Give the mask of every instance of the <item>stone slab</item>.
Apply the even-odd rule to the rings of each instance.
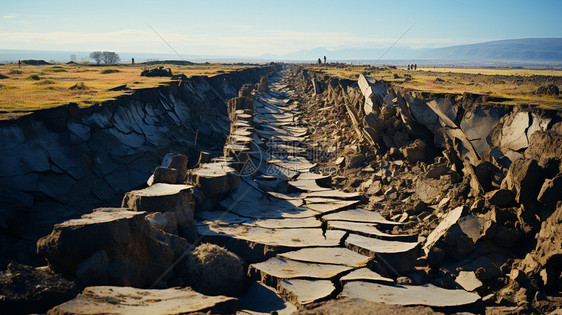
[[[402,223],[386,220],[380,213],[372,211],[361,209],[354,209],[350,210],[347,210],[325,215],[322,218],[322,220],[327,221],[350,221],[355,222],[376,223],[390,225],[401,225]]]
[[[343,247],[314,247],[310,248],[305,248],[298,250],[279,254],[278,256],[296,261],[312,262],[329,264],[342,265],[353,267],[361,267],[366,265],[370,261],[370,257],[362,255]]]
[[[140,289],[129,287],[97,286],[95,287],[86,287],[81,294],[74,299],[57,306],[50,310],[48,314],[131,314],[183,314],[195,312],[226,313],[236,313],[237,298],[223,296],[207,296],[196,292],[189,288],[173,288],[161,290],[155,289]]]
[[[480,297],[476,294],[467,292],[464,290],[453,290],[440,288],[430,284],[419,286],[406,285],[398,286],[392,286],[359,281],[354,281],[346,283],[341,294],[342,297],[361,299],[379,303],[399,305],[424,305],[434,307],[469,307],[467,308],[477,307],[480,301]]]
[[[375,224],[369,223],[356,222],[340,221],[328,221],[328,229],[336,229],[348,231],[368,236],[373,236],[384,239],[410,239],[413,237],[410,235],[397,235],[385,233],[381,231],[377,228]]]
[[[357,192],[346,192],[338,190],[326,190],[324,191],[318,191],[307,194],[307,197],[320,197],[327,198],[346,199],[355,199],[360,198],[361,194]]]
[[[334,284],[328,280],[316,280],[294,279],[289,279],[287,280],[283,280],[278,287],[278,289],[285,298],[291,302],[301,306],[316,302],[322,299],[329,297],[335,290]]]
[[[346,275],[340,278],[340,281],[343,285],[348,282],[353,281],[368,281],[388,283],[394,283],[393,279],[385,277],[373,271],[368,268],[360,268],[352,271]]]

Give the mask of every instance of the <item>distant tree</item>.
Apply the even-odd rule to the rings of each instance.
[[[100,51],[95,51],[90,54],[90,59],[92,59],[99,65],[102,61],[103,57],[103,53]]]
[[[318,64],[322,64],[322,62],[320,58],[319,57],[317,62]]]
[[[104,51],[102,54],[102,58],[105,64],[114,64],[120,61],[120,58],[118,54],[114,52]]]
[[[77,56],[75,54],[71,54],[70,57],[71,61],[75,62],[77,58]]]

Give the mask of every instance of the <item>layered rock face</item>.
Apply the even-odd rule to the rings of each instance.
[[[257,82],[271,67],[255,67],[228,74],[211,77],[194,77],[156,88],[135,91],[132,95],[126,95],[100,105],[82,109],[72,104],[31,114],[17,120],[0,122],[0,197],[3,201],[0,206],[0,256],[7,260],[0,262],[4,267],[8,262],[7,258],[17,258],[22,262],[33,263],[36,258],[22,256],[22,248],[28,248],[27,252],[32,253],[35,240],[49,231],[52,225],[65,219],[77,217],[96,206],[118,206],[124,192],[142,186],[167,152],[184,153],[194,164],[200,151],[206,151],[215,156],[221,153],[229,130],[230,123],[226,104],[227,100],[235,96],[243,84]]]

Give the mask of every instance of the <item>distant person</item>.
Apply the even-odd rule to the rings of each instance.
[[[407,70],[410,70],[410,64],[407,65]]]
[[[322,64],[322,62],[320,58],[319,57],[317,62],[318,64]]]
[[[325,55],[324,57],[324,64],[326,64],[326,59],[327,59]]]
[[[135,64],[135,60],[133,56],[132,61],[132,65],[134,65]]]
[[[417,64],[414,64],[414,70],[417,70]]]
[[[21,68],[21,64],[22,64],[21,60],[18,60],[18,67]]]

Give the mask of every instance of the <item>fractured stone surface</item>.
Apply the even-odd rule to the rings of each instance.
[[[397,286],[393,286],[357,281],[353,281],[344,285],[343,291],[341,294],[342,297],[356,298],[370,301],[380,303],[400,305],[423,305],[437,307],[474,307],[480,302],[480,298],[477,294],[467,292],[463,290],[452,290],[440,288],[430,284],[419,286],[405,285]]]
[[[313,247],[311,248],[305,248],[298,250],[279,254],[278,256],[296,261],[332,264],[339,265],[344,265],[352,267],[361,267],[366,265],[371,258],[342,247]]]
[[[414,267],[418,254],[418,242],[405,242],[382,240],[374,238],[370,238],[354,234],[350,234],[345,241],[345,246],[354,251],[380,259],[386,268],[394,273],[402,274],[409,271]]]
[[[196,292],[189,288],[173,288],[161,290],[155,289],[140,289],[129,287],[97,286],[85,288],[79,296],[72,300],[57,306],[50,310],[47,314],[153,314],[183,314],[195,312],[228,313],[236,313],[237,299],[224,296],[207,296]]]
[[[250,273],[260,278],[262,282],[271,283],[271,278],[282,279],[305,278],[326,279],[330,279],[346,271],[353,269],[352,267],[341,265],[324,264],[318,263],[302,262],[274,257],[266,261],[249,265]]]
[[[374,236],[379,237],[385,239],[390,239],[411,238],[411,235],[398,235],[385,233],[376,228],[376,224],[359,222],[341,221],[328,221],[328,229],[337,229],[344,230],[361,234],[369,236]]]
[[[325,215],[321,218],[325,221],[331,221],[335,220],[340,221],[351,221],[356,222],[375,223],[391,225],[401,225],[402,223],[386,220],[380,213],[372,211],[361,209],[354,209],[348,210]]]
[[[316,280],[294,279],[287,279],[289,280],[284,280],[279,284],[278,289],[285,298],[294,303],[300,305],[304,305],[312,303],[329,296],[335,291],[335,286],[330,280]]]
[[[340,278],[340,281],[343,285],[347,282],[360,280],[361,281],[369,281],[389,283],[394,283],[393,279],[385,277],[373,271],[368,268],[360,268],[352,271],[346,275]]]

